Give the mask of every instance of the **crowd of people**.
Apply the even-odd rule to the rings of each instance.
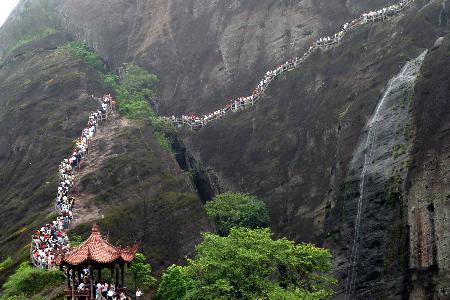
[[[298,68],[309,56],[313,51],[319,48],[325,48],[331,46],[340,42],[349,30],[363,24],[370,22],[384,21],[388,17],[398,14],[415,0],[402,0],[397,4],[389,6],[376,11],[371,11],[367,13],[363,13],[360,17],[343,25],[340,31],[331,36],[323,37],[312,43],[307,52],[301,57],[295,57],[290,59],[273,70],[267,72],[254,90],[251,95],[228,101],[224,107],[213,112],[201,116],[193,114],[188,115],[165,117],[167,121],[179,126],[185,125],[194,130],[198,130],[212,121],[216,120],[221,118],[231,111],[241,110],[253,105],[258,101],[265,92],[270,83],[278,76],[284,72]]]
[[[76,170],[81,168],[81,161],[86,158],[89,152],[89,146],[100,122],[106,118],[114,105],[114,101],[110,95],[105,95],[102,99],[101,109],[90,113],[87,125],[83,130],[81,137],[77,140],[73,151],[70,156],[62,161],[59,166],[59,183],[55,202],[55,206],[58,216],[55,220],[47,224],[36,231],[32,238],[31,251],[31,260],[36,267],[49,269],[55,267],[55,260],[58,254],[68,249],[69,245],[69,240],[66,232],[73,218],[74,197],[70,195],[74,182]]]
[[[102,281],[100,282],[94,282],[95,295],[95,299],[102,300],[129,300],[130,298],[124,293],[123,289],[118,289],[109,281]],[[90,295],[89,282],[89,270],[86,268],[81,276],[81,281],[76,288],[79,295]]]

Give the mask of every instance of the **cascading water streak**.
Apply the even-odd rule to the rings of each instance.
[[[367,179],[368,171],[373,159],[374,145],[376,145],[378,133],[377,132],[380,122],[384,120],[384,116],[388,114],[389,108],[385,101],[392,95],[403,89],[410,88],[414,83],[417,77],[421,65],[427,52],[425,50],[419,57],[406,63],[398,75],[392,78],[389,82],[386,89],[366,127],[365,131],[366,137],[362,152],[364,155],[361,174],[359,178],[359,195],[357,201],[356,215],[355,219],[352,249],[351,250],[350,263],[348,271],[345,292],[345,299],[351,299],[354,292],[357,274],[358,256],[361,234],[360,236],[361,220],[363,211],[365,196],[367,192]]]

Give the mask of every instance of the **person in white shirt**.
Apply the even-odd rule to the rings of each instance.
[[[136,299],[138,299],[139,300],[140,298],[143,294],[141,290],[139,289],[137,289],[136,294]]]

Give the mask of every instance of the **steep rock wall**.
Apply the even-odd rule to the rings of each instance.
[[[356,203],[350,200],[358,197],[358,174],[351,172],[351,164],[364,128],[370,118],[390,79],[399,72],[406,62],[417,57],[424,49],[431,48],[440,31],[438,24],[441,3],[416,3],[416,7],[409,10],[406,14],[382,24],[370,24],[351,33],[342,44],[325,52],[315,52],[299,70],[283,75],[274,82],[261,103],[245,112],[238,112],[204,128],[198,133],[185,132],[186,143],[197,160],[202,162],[211,180],[224,190],[242,190],[254,193],[265,199],[270,209],[273,227],[277,233],[302,241],[314,241],[333,250],[336,274],[345,290],[353,238],[353,226],[356,215]],[[400,163],[396,168],[403,171],[401,181],[393,174],[387,174],[388,182],[380,184],[366,200],[374,205],[367,208],[367,214],[363,217],[369,219],[365,232],[370,234],[362,251],[365,262],[356,287],[355,297],[363,299],[367,297],[395,298],[405,295],[408,282],[408,266],[404,263],[408,256],[406,219],[405,212],[404,178],[407,165]],[[385,159],[403,153],[403,146],[386,136],[381,148]],[[407,110],[408,105],[399,97],[396,101]],[[388,242],[393,236],[400,243],[393,245]],[[407,156],[400,161],[408,161]]]
[[[56,50],[41,50],[24,54],[0,68],[0,197],[2,228],[0,235],[0,260],[10,255],[17,259],[27,258],[29,251],[30,236],[38,227],[51,220],[57,184],[57,170],[59,162],[70,153],[73,141],[80,134],[80,130],[85,124],[88,111],[98,107],[86,94],[87,89],[96,89],[100,86],[98,76],[94,73],[77,58]]]
[[[448,117],[450,112],[450,76],[448,67],[443,67],[442,62],[448,61],[450,48],[450,41],[447,35],[439,47],[432,50],[425,61],[421,78],[417,85],[413,111],[414,111],[414,123],[415,141],[412,153],[411,164],[408,181],[408,222],[410,229],[410,264],[412,271],[411,294],[410,299],[438,298],[445,299],[449,297],[450,293],[449,233],[450,191],[449,177],[450,163],[450,122]]]
[[[98,109],[99,104],[90,95],[101,96],[105,91],[99,74],[66,49],[53,49],[58,43],[48,42],[51,48],[20,52],[0,66],[0,197],[2,228],[0,235],[0,262],[11,256],[15,264],[0,273],[0,282],[4,281],[18,263],[28,259],[30,239],[34,231],[55,218],[54,205],[58,182],[58,166],[61,160],[68,156],[87,121],[89,112]],[[149,127],[143,124],[121,123],[118,117],[101,126],[107,134],[99,135],[92,145],[90,156],[83,164],[76,188],[75,226],[68,234],[88,234],[92,222],[98,222],[104,232],[109,232],[112,243],[128,244],[132,242],[139,242],[141,251],[150,258],[154,271],[158,273],[170,264],[182,262],[185,256],[190,255],[200,238],[200,232],[209,228],[209,223],[196,192],[189,184],[188,178],[184,176],[173,158],[161,148]],[[44,41],[40,40],[38,45],[45,45]]]
[[[336,28],[364,11],[380,7],[392,2],[387,0],[367,1],[324,0],[320,1],[231,0],[221,1],[187,0],[153,1],[110,1],[66,0],[57,5],[65,26],[77,39],[85,41],[96,49],[106,59],[116,65],[122,62],[135,61],[160,76],[157,104],[162,114],[201,113],[220,105],[232,98],[249,92],[257,83],[258,79],[267,70],[286,60],[286,58],[302,53],[317,37],[334,32]]]

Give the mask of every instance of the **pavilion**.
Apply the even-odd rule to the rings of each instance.
[[[67,288],[66,293],[67,299],[79,299],[88,300],[95,299],[95,284],[102,281],[102,269],[106,268],[111,270],[111,278],[115,275],[115,281],[116,293],[125,292],[124,285],[124,268],[125,264],[130,265],[134,258],[138,248],[138,245],[125,248],[121,248],[113,246],[103,239],[95,223],[92,228],[92,232],[89,238],[79,246],[74,249],[59,255],[57,259],[57,263],[61,270],[65,270],[67,279]],[[76,289],[82,282],[89,285],[81,291]],[[119,272],[120,274],[120,285],[119,282]]]

